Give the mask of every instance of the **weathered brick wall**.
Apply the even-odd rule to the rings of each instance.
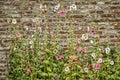
[[[119,42],[120,40],[117,39],[115,35],[120,33],[120,0],[0,0],[0,80],[5,80],[8,74],[8,61],[7,51],[9,51],[9,42],[10,35],[8,30],[10,26],[10,23],[7,23],[7,20],[9,17],[10,21],[14,18],[17,19],[17,27],[18,25],[21,26],[25,23],[28,27],[30,29],[28,34],[30,34],[34,28],[36,26],[34,22],[32,22],[32,18],[37,17],[39,18],[39,20],[41,23],[42,24],[38,26],[43,26],[42,30],[48,21],[50,23],[48,24],[54,27],[58,24],[61,26],[61,32],[60,32],[63,37],[61,38],[65,39],[67,36],[67,32],[69,27],[69,23],[71,23],[67,21],[68,19],[72,19],[74,20],[72,26],[74,27],[76,36],[81,37],[81,34],[85,33],[87,31],[88,27],[91,27],[91,23],[93,22],[97,23],[97,26],[99,30],[98,32],[100,35],[102,41],[105,41],[107,37],[105,33],[108,32],[110,35],[110,41],[113,42]],[[54,12],[54,6],[58,4],[62,5],[63,8],[68,9],[70,5],[75,4],[77,5],[77,10],[70,12],[67,15],[63,16],[59,16],[58,12]],[[40,5],[43,5],[44,9],[45,8],[47,9],[41,10]],[[42,13],[42,16],[38,14]],[[65,18],[67,18],[66,21],[65,22]],[[113,45],[115,44],[110,44]],[[45,6],[46,4],[46,8]]]

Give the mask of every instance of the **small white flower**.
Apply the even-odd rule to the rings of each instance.
[[[73,3],[70,7],[70,11],[73,10],[77,10],[77,6],[74,4]]]
[[[67,66],[65,69],[65,71],[69,71],[71,69]]]
[[[15,51],[17,48],[14,48]]]
[[[93,44],[94,43],[93,40],[90,40],[90,43]]]
[[[103,62],[102,58],[99,58],[98,61],[98,63],[102,63]]]
[[[114,65],[114,61],[111,61],[110,64],[113,65]]]
[[[33,38],[34,36],[35,35],[30,36]]]
[[[15,24],[17,23],[17,20],[16,19],[12,19],[12,23]]]
[[[109,54],[110,53],[110,49],[111,48],[107,47],[105,49],[106,54]]]
[[[88,68],[86,66],[84,69],[84,72],[88,73]]]
[[[44,8],[43,7],[42,3],[41,5],[40,3],[40,9]]]
[[[58,10],[60,8],[60,4],[58,4],[54,7],[54,11]]]
[[[90,27],[87,27],[87,31],[90,31]]]
[[[40,20],[37,18],[38,17],[32,19],[33,22],[38,22]]]
[[[29,41],[29,44],[33,44],[33,41]]]
[[[31,44],[30,48],[34,47],[32,46]]]
[[[92,53],[91,55],[95,60],[96,56],[95,53]]]
[[[88,40],[88,34],[82,34],[82,35],[81,39],[84,40]]]
[[[28,26],[25,26],[25,29],[28,30],[29,29]]]
[[[83,29],[81,28],[83,27],[78,27],[79,30]]]

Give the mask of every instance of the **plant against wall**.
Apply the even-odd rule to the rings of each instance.
[[[11,25],[10,31],[11,33],[11,42],[12,40],[11,47],[9,61],[9,79],[12,80],[101,80],[119,80],[120,78],[120,65],[119,67],[120,61],[120,53],[119,48],[120,48],[118,43],[115,47],[112,47],[108,44],[110,44],[109,40],[105,45],[101,45],[100,40],[99,34],[96,32],[98,32],[98,28],[96,24],[91,23],[92,27],[89,28],[86,32],[81,35],[81,38],[79,38],[74,34],[75,30],[73,26],[74,19],[70,19],[70,18],[66,16],[69,14],[71,10],[76,10],[76,6],[74,3],[71,7],[70,5],[70,10],[64,10],[66,9],[59,10],[61,4],[57,4],[59,5],[56,5],[54,10],[58,12],[58,16],[63,17],[64,17],[64,21],[69,21],[70,23],[68,30],[68,36],[65,41],[62,41],[61,38],[60,29],[61,25],[54,25],[57,27],[50,26],[51,23],[47,22],[44,27],[45,28],[41,27],[42,22],[40,22],[39,17],[36,17],[32,19],[33,24],[34,28],[33,33],[29,35],[28,34],[30,31],[29,27],[23,24],[21,25],[17,25],[17,21],[16,19],[12,19],[12,20],[8,19],[8,21]],[[47,16],[45,16],[46,21],[47,20]]]

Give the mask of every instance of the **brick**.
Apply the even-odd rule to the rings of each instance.
[[[105,17],[115,17],[116,14],[110,13],[108,14],[103,14],[100,16]]]
[[[120,6],[110,6],[110,9],[120,9]]]
[[[85,16],[81,15],[73,15],[70,17],[75,18],[83,18]]]

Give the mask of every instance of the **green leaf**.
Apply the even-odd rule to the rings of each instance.
[[[47,71],[51,72],[52,71],[50,67],[47,67]]]
[[[44,61],[45,64],[49,64],[49,61],[47,60]]]
[[[48,74],[44,72],[43,73],[42,71],[41,76],[48,76]]]
[[[70,80],[70,77],[66,77],[66,79],[64,80]]]

